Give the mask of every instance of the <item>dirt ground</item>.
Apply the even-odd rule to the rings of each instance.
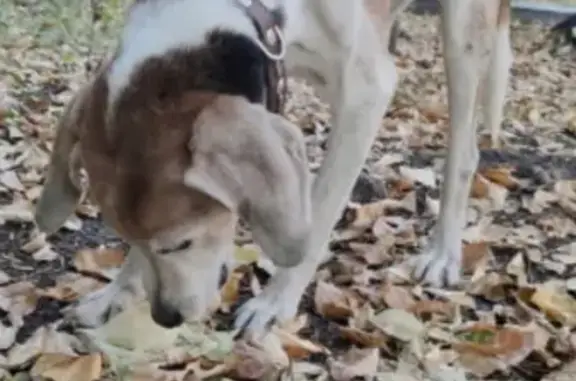
[[[417,380],[422,379],[504,379],[540,380],[574,358],[576,315],[576,240],[576,50],[558,43],[541,24],[515,22],[511,32],[515,57],[505,112],[501,150],[489,149],[488,132],[480,126],[481,161],[470,200],[464,252],[465,281],[460,289],[444,290],[422,287],[410,280],[402,264],[421,249],[437,215],[441,169],[446,149],[447,111],[437,17],[403,14],[396,63],[402,78],[395,99],[385,118],[369,159],[330,244],[335,257],[321,267],[302,302],[300,320],[274,330],[273,338],[259,346],[233,342],[230,327],[233,310],[266,283],[271,269],[243,229],[238,233],[236,258],[238,267],[227,279],[220,308],[201,329],[188,327],[175,338],[147,322],[146,314],[135,307],[110,328],[80,335],[61,328],[63,309],[90,291],[104,286],[122,262],[125,245],[102,225],[93,206],[82,205],[75,216],[55,235],[47,238],[32,231],[31,211],[40,189],[54,134],[54,126],[63,105],[84,80],[86,56],[96,58],[106,49],[118,23],[117,2],[107,3],[95,28],[86,9],[64,10],[66,4],[47,6],[35,1],[5,4],[1,1],[0,33],[8,37],[0,45],[0,367],[6,380],[51,379],[56,381],[106,379],[161,380],[188,380],[220,378],[253,379]],[[290,80],[291,97],[285,113],[306,133],[311,170],[319,167],[330,123],[328,110],[304,84]],[[142,336],[153,336],[162,349],[143,341]],[[23,24],[15,26],[9,17],[19,17]],[[123,347],[116,343],[119,332],[123,332]]]

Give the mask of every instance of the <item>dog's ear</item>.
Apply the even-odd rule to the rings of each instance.
[[[254,239],[278,266],[294,266],[302,261],[303,249],[311,226],[311,181],[305,149],[304,138],[299,128],[280,116],[270,113],[260,105],[250,103],[242,97],[220,96],[201,112],[194,126],[190,145],[192,164],[185,177],[187,185],[210,196],[231,210],[237,211],[250,223]]]
[[[50,234],[58,230],[73,212],[81,196],[81,191],[73,181],[74,161],[79,160],[78,155],[77,139],[74,132],[78,119],[78,104],[83,93],[78,93],[67,105],[57,127],[56,137],[48,168],[45,182],[35,210],[35,222],[38,228],[43,232]]]

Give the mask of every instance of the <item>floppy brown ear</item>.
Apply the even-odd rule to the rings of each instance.
[[[242,97],[221,96],[201,112],[194,126],[190,147],[192,154],[192,167],[186,172],[185,181],[187,185],[210,196],[232,210],[236,210],[250,223],[254,239],[279,267],[295,266],[302,261],[303,247],[310,229],[311,221],[311,177],[308,168],[304,139],[300,129],[282,117],[268,112],[263,106],[250,103]]]
[[[44,185],[35,209],[35,221],[39,229],[48,234],[52,233],[59,229],[73,212],[81,196],[81,190],[74,184],[71,173],[73,161],[78,159],[79,152],[76,144],[77,140],[74,131],[77,121],[77,106],[81,93],[79,93],[67,105],[57,127],[56,136]]]

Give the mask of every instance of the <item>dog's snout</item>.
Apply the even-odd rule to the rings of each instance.
[[[157,324],[165,328],[173,328],[181,325],[184,321],[184,317],[181,312],[177,309],[171,306],[161,302],[157,302],[152,305],[151,314],[152,318]]]

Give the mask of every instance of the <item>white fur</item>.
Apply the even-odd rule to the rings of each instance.
[[[295,267],[279,269],[263,292],[245,304],[238,315],[236,326],[246,326],[252,332],[262,332],[271,320],[290,318],[296,312],[301,296],[325,255],[330,234],[346,203],[357,176],[363,166],[386,109],[395,91],[397,76],[392,57],[384,50],[394,18],[409,4],[410,0],[391,0],[392,15],[382,16],[377,30],[364,6],[366,2],[379,0],[275,0],[275,4],[283,4],[287,12],[288,24],[286,35],[289,46],[286,62],[291,74],[307,78],[331,106],[334,116],[326,157],[316,178],[312,193],[312,228],[309,241],[302,244],[303,261]],[[509,65],[507,34],[485,40],[474,35],[475,15],[481,3],[493,11],[499,0],[442,0],[446,66],[449,88],[451,142],[444,177],[444,184],[439,221],[429,247],[416,261],[416,274],[426,281],[437,285],[454,284],[459,280],[462,232],[471,180],[478,161],[475,127],[475,111],[479,83],[490,62],[500,73],[489,76],[488,99],[488,123],[494,128],[499,125],[506,77],[503,73]],[[162,54],[175,47],[201,44],[206,31],[215,27],[226,27],[255,38],[255,33],[249,19],[234,5],[235,0],[176,0],[156,2],[163,7],[146,4],[141,5],[128,20],[122,39],[123,50],[108,79],[113,95],[129,83],[130,72],[147,57]],[[124,271],[121,277],[132,278],[139,276],[136,271]],[[194,263],[190,261],[190,277],[194,277]],[[118,291],[115,287],[109,286],[110,293]]]
[[[138,4],[132,9],[127,18],[120,42],[121,53],[112,66],[108,79],[108,84],[110,93],[109,102],[113,103],[121,90],[128,85],[131,75],[138,65],[148,58],[162,55],[176,48],[200,46],[204,42],[206,33],[217,28],[222,28],[243,34],[257,41],[257,34],[250,20],[234,0],[174,0],[170,1],[155,1]],[[281,0],[265,0],[264,3],[270,7],[275,7],[285,2]],[[290,1],[286,10],[294,12],[300,1]],[[293,19],[287,27],[292,30],[296,27]]]

